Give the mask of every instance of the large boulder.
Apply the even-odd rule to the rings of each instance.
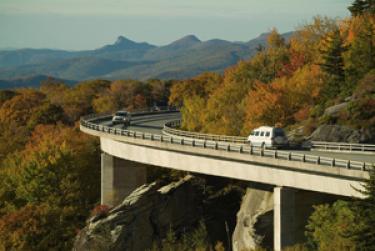
[[[356,130],[346,126],[334,125],[320,125],[311,135],[309,140],[316,141],[338,142],[358,143],[363,141],[364,140],[362,134],[360,130]]]
[[[237,214],[237,224],[232,237],[233,251],[252,250],[260,246],[270,248],[272,248],[273,234],[273,192],[254,189],[252,188],[248,188],[243,198],[239,212]]]
[[[141,186],[126,198],[121,204],[110,210],[107,214],[95,216],[88,220],[88,224],[78,235],[75,242],[73,250],[126,250],[130,251],[135,250],[145,250],[150,249],[155,241],[159,241],[166,236],[168,231],[172,231],[178,233],[184,231],[186,226],[192,226],[196,225],[202,216],[202,192],[197,178],[189,175],[179,181],[167,185],[157,182]]]
[[[326,116],[333,117],[339,117],[341,112],[346,110],[348,106],[348,102],[343,102],[345,103],[336,104],[338,105],[331,106],[325,109],[324,115]]]
[[[311,135],[309,140],[316,141],[341,142],[356,143],[371,143],[375,142],[375,130],[372,128],[363,128],[358,130],[351,128],[347,126],[335,125],[320,125]]]

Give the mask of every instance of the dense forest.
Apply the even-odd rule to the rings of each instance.
[[[0,250],[66,250],[71,248],[72,242],[78,230],[82,228],[91,210],[99,203],[100,185],[100,153],[98,140],[80,132],[77,121],[84,114],[107,112],[122,108],[133,110],[167,102],[169,85],[172,83],[155,80],[151,80],[145,83],[136,81],[104,81],[100,80],[83,82],[71,87],[51,79],[44,82],[39,89],[21,89],[0,91],[0,180],[2,185],[0,189]]]
[[[308,135],[321,124],[340,124],[360,129],[375,128],[375,6],[372,0],[356,0],[349,8],[353,16],[342,20],[316,17],[313,22],[300,27],[287,42],[274,28],[269,36],[265,47],[259,46],[255,56],[227,69],[223,75],[215,73],[205,73],[194,78],[181,81],[169,81],[151,80],[144,82],[128,80],[107,81],[103,80],[85,81],[72,87],[51,79],[44,81],[39,89],[17,89],[0,91],[0,220],[0,250],[70,250],[75,234],[83,227],[93,208],[99,204],[100,182],[100,153],[98,140],[79,132],[78,121],[81,115],[109,112],[122,108],[133,110],[157,104],[172,104],[181,107],[184,128],[188,130],[230,135],[247,135],[251,129],[261,125],[272,125],[279,124],[291,131],[297,127],[303,128],[303,134]],[[375,246],[375,174],[364,189],[366,200],[339,201],[331,205],[318,205],[306,228],[308,242],[295,248],[301,250],[373,250]],[[324,113],[325,108],[348,101],[347,108],[341,111],[338,117],[331,117]]]

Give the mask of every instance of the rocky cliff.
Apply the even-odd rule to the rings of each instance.
[[[202,216],[202,192],[198,183],[198,178],[189,175],[178,181],[167,185],[157,182],[141,186],[130,195],[119,205],[109,211],[108,213],[95,216],[88,220],[87,226],[79,233],[76,239],[73,250],[115,250],[146,250],[151,248],[154,242],[158,242],[165,237],[168,231],[172,231],[178,233],[184,232],[186,227],[198,225],[197,224]]]
[[[341,142],[356,143],[368,143],[375,142],[375,128],[370,128],[354,129],[347,126],[339,125],[320,125],[311,135],[309,140],[316,141]]]
[[[359,108],[354,108],[365,98],[360,96],[356,97],[348,97],[345,102],[326,108],[321,119],[325,120],[326,122],[318,127],[310,136],[310,140],[315,141],[341,142],[356,143],[371,143],[375,142],[375,128],[372,121],[374,121],[373,115],[371,115],[371,111],[363,111],[364,108],[360,109],[360,113],[364,114],[369,113],[363,117],[369,117],[361,122],[361,116],[354,111]]]
[[[272,248],[273,232],[273,193],[269,191],[253,189],[254,188],[247,188],[246,193],[243,197],[240,210],[237,214],[237,224],[232,237],[232,251],[253,250],[260,246],[270,248]]]

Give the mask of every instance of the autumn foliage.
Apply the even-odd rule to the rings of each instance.
[[[170,103],[182,106],[183,127],[188,130],[230,135],[248,135],[249,131],[256,127],[263,125],[273,126],[277,123],[285,127],[293,126],[297,123],[302,123],[311,128],[311,123],[317,124],[324,120],[319,118],[327,107],[342,102],[353,94],[361,80],[375,68],[375,21],[373,14],[366,13],[342,20],[316,16],[312,22],[298,28],[287,42],[274,28],[269,35],[266,48],[260,49],[256,55],[247,61],[241,61],[236,65],[227,69],[224,73],[222,78],[216,77],[217,84],[207,83],[203,80],[208,76],[204,74],[194,79],[178,82],[171,89]],[[373,98],[366,97],[365,102],[360,98],[351,100],[351,107],[366,107],[372,104]],[[350,118],[355,109],[347,111],[346,117]],[[345,124],[354,125],[352,121]],[[365,124],[373,125],[372,121]],[[371,111],[369,116],[375,116]],[[359,122],[355,127],[360,127]],[[340,122],[345,123],[343,118]]]
[[[42,83],[40,90],[26,89],[19,89],[11,91],[0,91],[0,209],[0,250],[70,250],[77,231],[83,227],[92,209],[98,204],[100,191],[100,156],[99,143],[97,139],[80,132],[77,122],[80,116],[96,112],[112,112],[118,109],[135,109],[142,108],[156,104],[166,104],[168,95],[169,82],[154,80],[148,82],[130,81],[112,81],[95,80],[80,83],[72,88],[54,81]],[[96,207],[95,212],[102,213],[109,211],[107,207]]]

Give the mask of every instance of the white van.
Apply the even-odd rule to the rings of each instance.
[[[281,128],[271,127],[267,126],[264,126],[257,128],[251,132],[252,133],[248,136],[248,140],[251,145],[264,148],[271,148],[284,147],[288,146],[289,143],[287,137],[286,137],[283,129]]]
[[[124,111],[117,111],[112,117],[112,125],[121,124],[123,124],[125,126],[129,126],[131,121],[131,116],[130,112]]]

